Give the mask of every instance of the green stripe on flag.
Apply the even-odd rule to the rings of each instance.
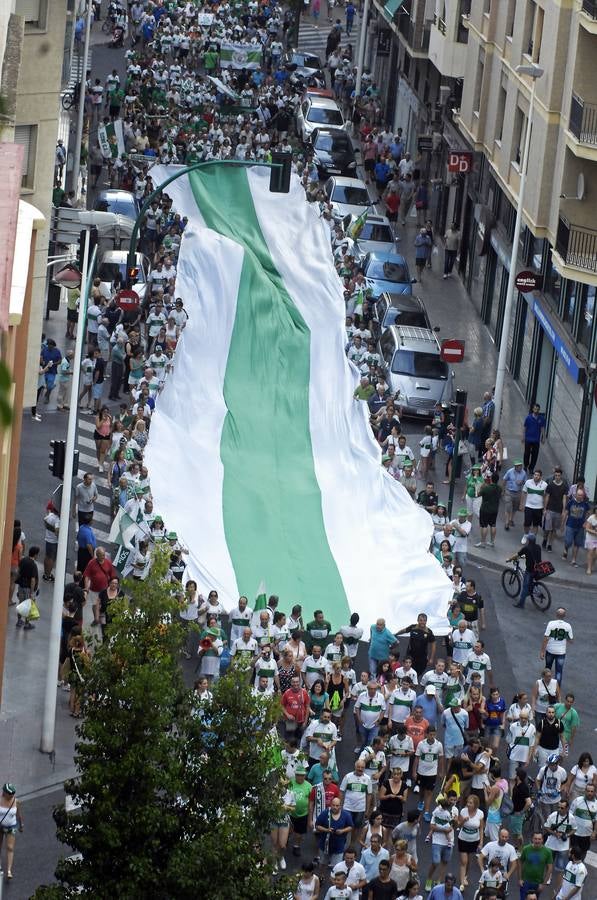
[[[350,613],[344,588],[327,540],[323,518],[321,494],[315,473],[309,423],[310,333],[276,269],[259,226],[245,169],[215,167],[188,175],[195,199],[207,226],[241,245],[245,251],[224,384],[224,396],[228,412],[223,426],[220,453],[224,468],[223,509],[226,540],[240,590],[252,590],[265,576],[269,589],[280,596],[282,609],[297,602],[308,603],[311,609],[323,608],[335,628],[348,621]]]

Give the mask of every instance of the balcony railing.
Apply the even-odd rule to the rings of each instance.
[[[442,35],[446,35],[446,24],[445,20],[441,18],[434,14],[433,20],[434,24]]]
[[[584,12],[597,21],[597,0],[582,0],[582,8]]]
[[[572,95],[569,127],[571,132],[573,133],[580,143],[597,146],[597,104],[590,104],[585,102],[582,98],[575,94]]]
[[[573,225],[564,217],[560,216],[558,224],[556,243],[556,250],[567,265],[593,272],[597,272],[597,230]]]

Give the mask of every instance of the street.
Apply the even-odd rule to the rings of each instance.
[[[26,900],[40,884],[52,882],[56,861],[69,851],[57,842],[51,809],[64,798],[60,784],[74,773],[73,761],[75,725],[68,712],[68,693],[58,691],[56,754],[49,759],[38,751],[53,585],[40,582],[40,617],[33,632],[14,628],[14,615],[11,609],[0,727],[0,754],[10,779],[16,782],[25,822],[25,832],[17,835],[13,881],[3,886],[11,900]],[[592,657],[595,636],[594,617],[597,583],[590,583],[582,568],[573,568],[560,559],[562,544],[559,538],[550,557],[557,571],[548,582],[554,600],[548,614],[541,614],[528,602],[525,611],[514,609],[501,588],[500,571],[506,559],[520,547],[521,527],[505,533],[501,511],[495,548],[478,549],[473,546],[479,539],[478,525],[471,535],[465,575],[476,579],[477,588],[485,600],[487,630],[482,636],[492,661],[494,679],[508,705],[517,690],[529,691],[543,669],[539,651],[546,624],[560,604],[565,606],[576,637],[568,651],[562,688],[573,691],[581,723],[566,769],[571,767],[582,749],[597,754]],[[497,358],[496,347],[457,277],[443,281],[443,251],[436,235],[440,252],[432,257],[434,269],[425,271],[421,282],[414,286],[414,293],[424,300],[433,326],[440,326],[440,338],[461,338],[466,344],[464,361],[455,367],[455,385],[467,391],[469,411],[480,402],[485,390],[492,389]],[[58,483],[48,472],[49,441],[66,437],[66,412],[45,413],[41,404],[42,422],[24,418],[16,508],[27,535],[27,546],[44,544],[43,517],[46,503]],[[522,421],[528,409],[516,385],[507,379],[501,426],[502,438],[510,460],[520,453]],[[92,76],[103,79],[114,67],[125,80],[124,50],[109,49],[97,23],[94,27]],[[337,748],[338,767],[342,775],[353,766],[355,745],[351,712],[343,741]],[[415,272],[415,220],[411,218],[405,227],[399,226],[400,249]],[[79,422],[78,437],[82,458],[79,474],[84,472],[93,453],[91,420]],[[314,52],[325,46],[326,24],[317,29],[310,20],[303,25],[304,48]],[[65,312],[63,308],[45,323],[45,333],[64,349]],[[583,894],[585,900],[597,899],[597,853],[589,852],[586,861],[589,871]],[[419,422],[406,419],[401,425],[409,443],[417,447],[424,430]],[[445,458],[439,453],[433,478],[441,500],[447,499],[447,485],[443,484]],[[419,872],[424,883],[430,859],[428,844],[419,842]],[[548,475],[557,461],[549,446],[541,447],[540,463]],[[68,573],[74,568],[74,520],[70,521]],[[355,668],[357,675],[367,666],[366,645],[361,643]],[[105,476],[95,476],[101,483],[101,511],[106,515],[108,492]],[[192,684],[195,660],[181,662],[188,685]],[[361,621],[366,635],[375,618],[385,612],[372,604],[370,621]],[[104,546],[107,542],[108,524],[104,521],[98,534]],[[456,484],[455,509],[459,506],[464,483]],[[303,859],[309,859],[314,846],[308,836]],[[289,870],[297,870],[300,862],[288,854]],[[475,888],[474,876],[464,898],[472,900]],[[306,620],[313,612],[307,601],[302,605]],[[450,869],[457,873],[457,856],[455,852]],[[287,598],[281,597],[280,607],[286,611]],[[87,200],[91,207],[94,195],[90,188]],[[358,534],[354,534],[354,547],[358,552]],[[412,793],[407,806],[415,806]],[[515,885],[510,896],[518,897]],[[410,586],[416,596],[417,585]]]

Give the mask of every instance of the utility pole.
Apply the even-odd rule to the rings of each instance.
[[[73,165],[70,173],[68,189],[77,191],[80,171],[80,163],[83,135],[84,116],[85,106],[85,88],[88,60],[93,7],[91,0],[88,0],[87,7],[85,33],[81,74],[81,81],[78,104],[77,124],[73,154]]]
[[[54,753],[57,692],[57,681],[60,651],[61,629],[71,502],[72,484],[74,473],[75,445],[77,428],[79,384],[81,361],[85,336],[87,306],[92,272],[94,268],[97,246],[90,261],[89,257],[90,235],[87,229],[84,252],[81,284],[82,288],[73,364],[72,388],[64,462],[64,474],[60,512],[60,523],[55,570],[55,577],[51,611],[44,704],[43,712],[40,751],[49,754]]]
[[[369,11],[369,4],[370,0],[364,0],[363,12],[362,16],[359,39],[359,45],[357,63],[357,70],[355,88],[355,102],[360,97],[361,93],[362,78],[365,54],[365,49],[368,25]]]

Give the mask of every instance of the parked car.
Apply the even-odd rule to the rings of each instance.
[[[366,254],[361,263],[367,284],[371,289],[371,298],[377,298],[385,291],[392,293],[412,294],[412,285],[417,280],[411,277],[407,262],[404,256],[395,252],[371,252]]]
[[[324,191],[333,208],[334,215],[342,219],[349,214],[359,216],[366,210],[373,211],[373,207],[366,184],[362,180],[355,178],[332,176],[325,184]]]
[[[318,127],[346,128],[346,124],[342,113],[335,100],[328,98],[310,94],[299,105],[296,115],[297,132],[304,142],[308,141],[313,130]]]
[[[114,213],[128,217],[134,221],[139,213],[140,207],[138,202],[132,193],[124,190],[114,189],[106,189],[98,193],[94,205],[94,210]]]
[[[431,325],[423,302],[420,298],[404,293],[383,292],[377,301],[373,303],[371,322],[372,335],[376,341],[391,325],[410,326],[431,330]]]
[[[97,275],[102,283],[101,288],[103,293],[108,295],[115,279],[119,276],[123,286],[127,285],[127,265],[128,251],[124,250],[106,251],[101,258],[97,271]],[[149,259],[143,253],[136,253],[136,266],[139,272],[132,288],[139,296],[141,303],[143,303],[147,290],[148,277],[151,268]]]
[[[382,334],[378,342],[378,350],[385,379],[393,395],[397,395],[397,401],[403,416],[432,418],[437,403],[450,403],[453,399],[453,385],[454,373],[441,358],[439,343],[433,331],[417,327],[392,325]]]
[[[283,61],[283,67],[289,72],[300,78],[307,80],[311,79],[315,79],[325,87],[325,78],[319,57],[311,53],[295,49],[291,49],[286,54]]]
[[[320,179],[332,174],[351,175],[356,172],[357,163],[351,141],[347,133],[340,129],[317,128],[312,131],[311,140],[314,162],[317,168]]]
[[[396,246],[396,240],[389,221],[385,216],[372,215],[368,215],[355,244],[355,251],[359,257],[363,257],[369,252],[395,252]]]

